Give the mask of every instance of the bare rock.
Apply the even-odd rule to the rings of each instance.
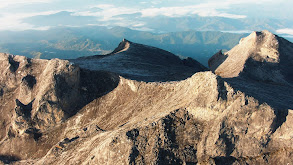
[[[220,52],[214,55],[209,61],[209,66],[212,71],[218,75],[224,78],[231,78],[241,76],[247,77],[259,81],[263,81],[276,83],[280,84],[284,84],[293,83],[292,78],[293,70],[292,66],[293,60],[292,52],[293,54],[293,44],[283,38],[277,36],[265,30],[261,32],[255,32],[251,33],[248,37],[241,39],[238,45],[229,51],[223,54]]]
[[[289,147],[292,143],[289,124],[291,117],[291,111],[287,116],[286,121],[274,130],[276,119],[275,110],[265,103],[260,103],[255,99],[235,90],[228,84],[210,72],[200,72],[188,79],[180,82],[152,83],[139,82],[125,79],[121,77],[119,85],[111,92],[90,103],[64,124],[60,135],[60,141],[55,143],[45,156],[34,160],[35,164],[77,164],[81,163],[98,164],[188,164],[213,164],[234,163],[243,164],[247,163],[254,164],[273,164],[279,161],[285,163],[292,163],[292,151]],[[57,134],[57,129],[50,132]],[[63,142],[67,144],[62,146]],[[23,163],[28,161],[19,161]]]
[[[55,59],[51,60],[40,60],[28,59],[24,57],[1,54],[0,59],[2,73],[1,77],[0,122],[1,131],[0,148],[0,160],[5,163],[24,164],[275,164],[279,163],[284,164],[293,163],[292,136],[292,92],[292,86],[260,82],[256,83],[247,79],[222,79],[210,71],[198,72],[180,81],[156,82],[146,82],[134,80],[120,76],[123,71],[112,69],[118,73],[111,73],[107,71],[88,70],[83,68],[86,63],[80,63],[81,67],[71,65],[69,61]],[[114,53],[104,57],[94,57],[81,59],[89,62],[108,58],[109,66],[119,65],[117,60],[111,61],[116,56],[123,56],[122,60],[130,59],[127,66],[132,66],[137,59],[148,59],[143,51],[149,50],[143,45],[136,45],[128,41],[124,40]],[[183,61],[167,54],[155,59],[171,58],[174,63],[159,66],[169,70],[168,66],[185,65]],[[273,56],[267,57],[260,55],[251,57],[254,61],[268,60],[271,64],[283,60]],[[223,63],[230,59],[220,52],[218,56],[222,58]],[[189,60],[184,62],[190,66],[196,64]],[[160,62],[151,60],[152,67]],[[101,61],[96,64],[98,68],[104,65]],[[153,75],[148,77],[155,81]],[[217,62],[217,57],[212,60]],[[158,56],[153,54],[149,56]]]
[[[98,70],[109,71],[117,73],[122,76],[126,78],[141,81],[151,82],[158,81],[177,81],[185,79],[192,76],[195,73],[201,71],[205,71],[208,69],[195,60],[189,58],[182,60],[177,56],[167,51],[157,48],[132,42],[124,39],[113,52],[109,54],[105,55],[99,55],[69,60],[72,62],[79,65],[82,68],[93,70]]]

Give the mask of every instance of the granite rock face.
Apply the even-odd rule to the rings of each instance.
[[[158,82],[152,82],[138,81],[142,78],[147,79],[146,75],[126,78],[122,76],[122,72],[113,73],[103,70],[86,67],[85,61],[96,60],[101,57],[85,58],[79,67],[64,60],[40,60],[28,59],[24,57],[1,54],[1,98],[0,102],[1,120],[0,159],[3,163],[26,164],[282,164],[293,163],[293,133],[292,86],[288,85],[265,82],[258,82],[245,77],[237,78],[222,78],[209,71],[194,72],[191,77],[175,77],[178,81]],[[124,41],[113,53],[101,58],[108,58],[123,52],[120,56],[124,56],[131,47],[138,53],[141,47],[131,43],[127,46],[128,41]],[[159,71],[150,76],[150,81],[155,81],[154,77],[161,75]],[[185,65],[182,60],[176,59],[173,65]],[[128,67],[136,60],[128,60]],[[154,66],[154,61],[143,61]],[[118,65],[119,61],[115,61],[111,66]],[[278,93],[271,97],[271,92]],[[275,90],[265,91],[271,88]],[[43,102],[48,103],[43,106]]]

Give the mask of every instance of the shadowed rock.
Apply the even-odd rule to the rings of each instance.
[[[17,99],[16,100],[16,104],[17,108],[16,106],[15,111],[18,116],[22,116],[27,119],[30,119],[31,117],[32,105],[34,101],[34,100],[29,103],[28,105],[25,105],[22,103]]]
[[[10,68],[11,72],[15,72],[18,68],[19,66],[19,62],[15,61],[13,58],[13,56],[9,56],[8,60],[10,65],[9,70]]]
[[[12,163],[16,161],[19,161],[21,159],[17,156],[9,155],[0,155],[0,161],[3,163],[8,164]]]
[[[161,49],[145,45],[134,43],[124,39],[113,52],[107,55],[98,55],[89,57],[85,57],[72,60],[69,60],[83,68],[91,70],[101,70],[113,72],[117,73],[122,76],[130,79],[149,82],[156,81],[174,81],[183,80],[193,75],[194,73],[207,70],[204,66],[195,60],[189,58],[182,60],[177,56],[171,53]]]
[[[31,75],[29,75],[25,76],[22,80],[22,82],[26,84],[30,89],[32,89],[36,83],[36,81],[35,77]]]

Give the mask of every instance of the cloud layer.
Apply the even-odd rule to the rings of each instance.
[[[52,1],[53,0],[0,0],[0,8],[3,8],[15,5],[22,5],[27,4],[42,3],[48,3]]]
[[[234,18],[232,19],[246,18],[246,16],[244,15],[232,14],[226,12],[220,11],[217,10],[220,9],[225,9],[229,7],[227,6],[232,5],[229,3],[202,3],[204,4],[193,5],[189,5],[177,7],[156,7],[140,8],[122,7],[118,7],[114,5],[110,4],[104,4],[92,6],[90,8],[89,10],[83,11],[76,12],[75,15],[84,16],[91,16],[104,17],[104,19],[110,19],[115,16],[123,15],[124,14],[128,14],[141,13],[142,17],[154,17],[158,16],[177,17],[196,15],[207,17],[209,16],[212,17],[216,16],[219,17]],[[93,9],[91,8],[97,8],[101,10],[94,12],[93,13],[90,9]]]
[[[177,18],[197,16],[204,17],[215,17],[232,19],[237,20],[245,19],[251,17],[250,10],[254,18],[267,11],[268,15],[277,15],[270,12],[269,8],[274,6],[274,4],[293,4],[293,2],[289,2],[289,0],[280,0],[277,2],[273,0],[236,0],[225,0],[221,1],[215,0],[208,0],[204,1],[200,0],[153,0],[149,1],[139,0],[134,1],[134,0],[127,1],[127,3],[123,0],[108,1],[104,0],[99,1],[85,0],[81,1],[63,0],[0,0],[0,30],[6,30],[4,29],[14,30],[37,29],[46,29],[50,27],[44,26],[40,27],[35,24],[26,22],[27,18],[31,18],[37,16],[42,16],[55,14],[64,11],[70,12],[70,16],[74,18],[79,18],[83,17],[86,19],[90,17],[93,18],[89,24],[95,24],[111,26],[126,26],[131,28],[151,30],[150,28],[145,26],[148,22],[157,17]],[[253,9],[261,9],[266,8],[261,12]],[[184,24],[183,22],[179,22],[177,26]],[[243,8],[246,4],[250,8]],[[278,30],[282,32],[285,30],[283,29]],[[59,20],[55,22],[61,22]]]
[[[278,29],[276,32],[280,34],[286,34],[293,35],[293,29],[286,28],[284,29]]]

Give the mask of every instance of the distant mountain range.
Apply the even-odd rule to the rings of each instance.
[[[83,56],[101,55],[112,52],[118,43],[124,38],[128,39],[131,41],[157,47],[171,52],[181,57],[191,57],[197,60],[206,66],[209,58],[217,52],[222,49],[225,51],[230,49],[236,45],[240,39],[248,35],[248,34],[211,31],[188,31],[178,32],[162,33],[162,34],[143,31],[132,30],[128,28],[118,27],[109,28],[102,26],[88,26],[84,27],[63,27],[53,28],[45,31],[31,30],[14,32],[10,31],[0,31],[0,52],[22,55],[32,58],[52,59],[50,58],[71,59]]]
[[[0,32],[0,52],[22,55],[32,58],[40,58],[49,59],[54,58],[71,59],[83,56],[88,56],[100,54],[106,54],[112,51],[123,38],[126,38],[134,42],[140,43],[157,47],[171,52],[182,57],[191,57],[197,60],[207,66],[207,62],[210,57],[221,49],[230,49],[237,44],[239,40],[248,34],[236,34],[219,32],[203,31],[205,32],[196,31],[174,32],[161,34],[142,31],[137,31],[122,27],[114,27],[110,29],[102,26],[88,26],[79,28],[69,27],[64,27],[54,28],[44,31],[31,30],[18,32],[4,31]]]
[[[119,26],[129,27],[133,29],[142,30],[142,29],[151,31],[156,32],[164,32],[185,31],[189,30],[206,31],[241,30],[246,30],[250,31],[259,30],[257,31],[266,29],[275,32],[279,29],[287,28],[293,26],[291,18],[276,19],[278,18],[256,17],[252,17],[238,18],[238,19],[226,17],[217,16],[200,16],[196,14],[188,16],[181,16],[173,17],[161,15],[158,15],[154,17],[143,17],[142,13],[122,14],[114,16],[112,19],[99,19],[95,16],[90,14],[84,15],[68,11],[60,11],[60,12],[48,15],[40,15],[27,18],[23,20],[26,23],[34,25],[37,27],[56,27],[56,25],[61,26],[75,26],[96,25]],[[261,13],[254,13],[259,15]],[[112,21],[117,20],[119,21]]]

